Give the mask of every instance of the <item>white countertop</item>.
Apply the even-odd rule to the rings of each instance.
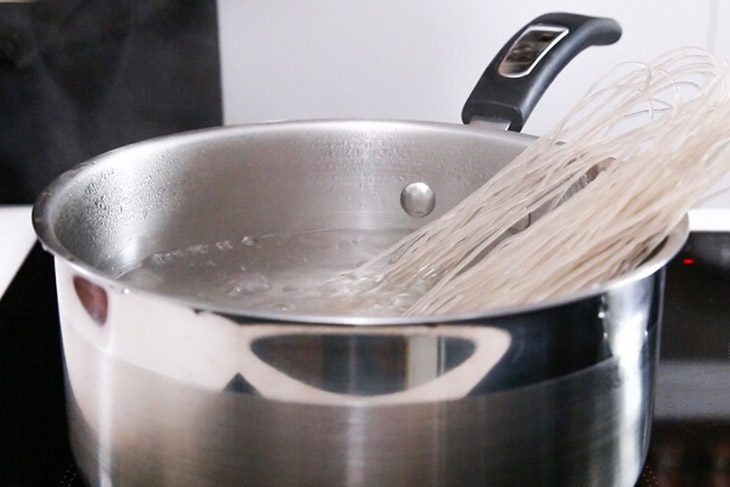
[[[31,221],[31,206],[2,206],[0,210],[0,296],[2,296],[15,275],[15,274],[35,242],[35,235]]]

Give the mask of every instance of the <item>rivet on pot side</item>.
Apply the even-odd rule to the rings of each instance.
[[[402,207],[407,214],[415,218],[421,218],[430,214],[434,209],[436,202],[435,194],[429,185],[423,182],[416,182],[406,185],[402,190],[400,196],[400,202]]]

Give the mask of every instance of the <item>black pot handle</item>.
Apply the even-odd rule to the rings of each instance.
[[[621,37],[621,27],[614,19],[585,16],[567,13],[549,13],[538,17],[518,31],[504,46],[482,75],[462,109],[462,121],[467,124],[475,118],[500,121],[510,130],[520,131],[536,104],[552,81],[570,60],[590,45],[611,45]]]

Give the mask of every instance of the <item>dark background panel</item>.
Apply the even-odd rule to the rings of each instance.
[[[133,142],[165,134],[222,124],[222,115],[216,1],[153,0],[141,2],[130,0],[41,0],[25,4],[0,3],[0,166],[0,203],[31,203],[42,189],[61,172],[99,153]]]

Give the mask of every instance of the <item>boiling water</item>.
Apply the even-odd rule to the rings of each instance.
[[[363,275],[355,276],[351,271],[386,250],[406,234],[408,230],[362,230],[331,229],[318,231],[243,236],[154,253],[120,276],[120,280],[133,286],[169,295],[207,302],[217,306],[270,312],[307,313],[312,314],[390,316],[402,314],[425,290],[414,289],[395,293],[373,290],[376,277]]]

